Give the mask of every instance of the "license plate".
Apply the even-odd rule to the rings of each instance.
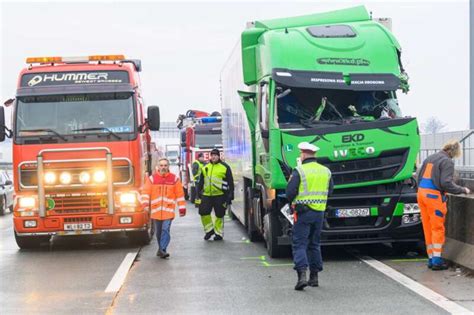
[[[368,208],[349,208],[345,209],[337,209],[335,213],[336,217],[341,218],[360,217],[365,217],[370,216],[370,209]]]
[[[64,230],[68,231],[87,230],[91,230],[92,228],[92,223],[73,223],[69,224],[64,224]]]

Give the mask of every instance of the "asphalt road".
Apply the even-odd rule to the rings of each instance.
[[[338,247],[324,248],[325,269],[320,275],[320,288],[306,288],[304,292],[293,291],[296,278],[290,259],[269,259],[262,243],[251,243],[246,240],[243,228],[235,221],[225,221],[225,238],[223,242],[204,241],[197,211],[189,204],[186,218],[177,218],[172,225],[172,240],[169,249],[171,257],[165,260],[156,257],[156,241],[140,249],[129,245],[127,239],[120,237],[108,242],[104,238],[96,237],[83,238],[55,237],[52,242],[35,251],[20,251],[14,241],[10,214],[0,218],[0,280],[1,314],[156,314],[160,313],[199,314],[271,314],[318,313],[344,314],[353,313],[378,314],[446,314],[446,311],[374,269],[354,256],[353,252],[370,255],[415,279],[426,277],[422,282],[446,288],[446,283],[435,280],[444,277],[426,269],[423,257],[413,253],[403,257],[395,256],[387,246],[371,246],[351,248]],[[106,288],[127,254],[140,251],[121,288],[117,293],[105,293]],[[464,289],[474,284],[472,278],[452,277],[452,289]],[[457,299],[467,307],[472,306],[468,293],[464,296],[453,293],[452,299]]]

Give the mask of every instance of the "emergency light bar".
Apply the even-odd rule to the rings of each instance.
[[[204,123],[208,123],[219,122],[221,121],[221,117],[218,117],[215,116],[211,117],[204,117],[200,118],[201,122]]]
[[[29,64],[38,63],[75,63],[79,62],[100,61],[121,61],[126,59],[124,55],[93,55],[89,56],[69,57],[28,57],[25,62]]]

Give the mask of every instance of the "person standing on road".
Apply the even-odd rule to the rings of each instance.
[[[199,207],[199,212],[205,233],[204,240],[209,240],[212,235],[215,234],[214,240],[219,241],[223,239],[224,223],[224,217],[227,207],[234,198],[234,186],[232,173],[230,167],[220,159],[220,153],[218,149],[212,149],[210,156],[210,162],[203,167],[202,173],[198,185],[199,198],[201,199],[201,203]],[[212,209],[214,209],[216,218],[214,224],[211,215]]]
[[[195,199],[193,201],[197,208],[201,202],[201,200],[198,195],[198,185],[202,172],[202,170],[205,165],[204,154],[202,153],[198,153],[197,160],[193,162],[192,169],[193,182],[194,186],[193,188],[195,192]]]
[[[286,190],[286,195],[288,200],[294,209],[295,222],[293,227],[292,236],[292,246],[294,265],[298,278],[295,290],[302,290],[307,286],[317,287],[319,285],[318,278],[318,272],[323,271],[323,265],[320,245],[321,233],[328,196],[332,191],[333,187],[333,183],[330,170],[317,162],[315,155],[319,148],[307,142],[302,142],[298,146],[301,152],[300,156],[302,164],[294,169],[290,177]],[[309,266],[310,272],[310,277],[308,282],[306,275]]]
[[[446,270],[448,266],[441,256],[445,240],[445,220],[447,212],[447,193],[455,194],[470,193],[470,189],[455,184],[453,180],[454,170],[454,163],[452,159],[461,156],[460,145],[458,141],[450,141],[443,146],[442,150],[427,157],[423,163],[418,174],[418,186],[417,199],[420,209],[423,229],[428,257],[428,268],[435,270]]]
[[[185,216],[186,211],[183,187],[178,177],[169,171],[169,160],[165,158],[161,158],[157,167],[158,171],[146,178],[146,182],[142,194],[142,203],[149,205],[151,212],[151,217],[155,225],[155,231],[159,248],[156,255],[164,259],[170,256],[167,250],[170,240],[170,229],[172,221],[175,216],[176,205],[178,205],[180,217]]]

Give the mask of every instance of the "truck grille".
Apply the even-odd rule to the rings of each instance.
[[[48,209],[49,214],[70,214],[91,213],[95,213],[106,212],[106,195],[99,195],[95,196],[83,196],[47,197],[47,206],[49,207],[52,203],[48,199],[52,199],[54,202],[54,206],[52,209]]]
[[[326,158],[319,158],[318,162],[326,166],[331,170],[333,179],[335,185],[341,185],[389,179],[396,175],[404,166],[408,153],[408,149],[398,149],[383,152],[379,157],[344,161],[333,162]]]

